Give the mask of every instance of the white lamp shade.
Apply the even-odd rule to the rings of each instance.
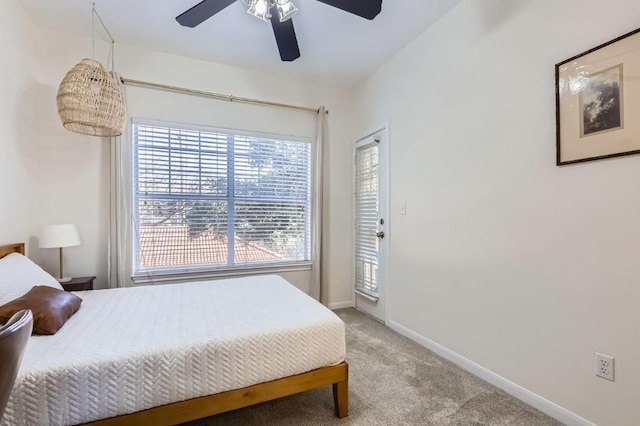
[[[46,225],[42,227],[39,245],[40,248],[53,248],[77,246],[81,244],[77,228],[74,224],[62,224],[58,225]]]

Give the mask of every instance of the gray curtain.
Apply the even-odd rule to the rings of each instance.
[[[313,207],[312,212],[312,246],[311,250],[312,262],[312,275],[310,292],[312,297],[327,305],[328,295],[322,279],[322,233],[323,211],[323,160],[326,130],[326,110],[324,106],[321,106],[318,113],[314,154],[314,196],[312,202]]]
[[[122,136],[112,137],[109,144],[110,164],[110,209],[108,260],[108,288],[114,288],[127,286],[127,281],[125,280],[124,245],[126,234],[122,217],[123,212],[128,212],[125,199],[121,191],[125,184],[123,176],[123,161],[126,161],[123,151],[122,143],[127,137],[129,126],[128,124],[125,132]],[[114,77],[118,83],[126,99],[126,92],[125,87],[121,80],[119,75],[114,73]]]

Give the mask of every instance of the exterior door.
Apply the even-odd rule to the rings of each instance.
[[[387,171],[386,164],[386,132],[381,130],[357,142],[355,146],[354,163],[354,281],[356,308],[365,312],[384,322],[385,318],[385,296],[386,258],[388,243],[387,193],[386,178]]]

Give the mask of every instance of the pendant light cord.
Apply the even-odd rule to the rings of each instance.
[[[111,71],[114,72],[115,41],[102,19],[98,13],[95,6],[95,1],[92,5],[92,52],[94,60],[95,58],[95,19],[96,17],[109,38],[111,43],[110,47]]]
[[[95,1],[92,5],[92,59],[96,60],[95,59],[95,16],[96,12],[95,7]]]

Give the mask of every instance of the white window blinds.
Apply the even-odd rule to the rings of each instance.
[[[378,287],[377,283],[378,271],[378,239],[376,235],[379,217],[379,191],[378,146],[374,143],[356,149],[355,162],[355,246],[355,284],[356,290],[374,297],[378,297]]]
[[[226,130],[189,128],[180,126],[133,124],[133,179],[135,216],[134,221],[134,275],[155,270],[202,268],[245,268],[250,266],[296,264],[310,261],[311,143],[272,137],[259,137]]]

